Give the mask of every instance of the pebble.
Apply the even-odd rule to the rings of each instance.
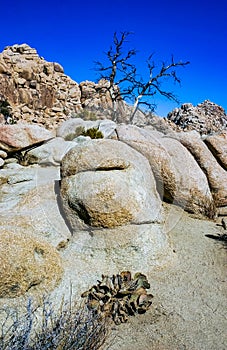
[[[2,167],[3,166],[5,162],[4,161],[1,157],[0,160],[0,167]]]

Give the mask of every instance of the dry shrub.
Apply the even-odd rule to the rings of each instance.
[[[0,350],[46,350],[50,349],[63,350],[95,350],[100,348],[104,343],[108,335],[110,327],[110,322],[106,319],[102,319],[87,308],[83,302],[79,305],[70,303],[71,301],[67,303],[63,302],[61,307],[55,312],[53,306],[45,297],[41,307],[36,308],[32,305],[32,301],[29,299],[27,305],[26,312],[21,316],[18,309],[5,308],[0,310],[0,314],[6,314],[2,321],[0,331]]]

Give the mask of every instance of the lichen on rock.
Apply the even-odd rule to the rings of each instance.
[[[51,291],[58,283],[62,276],[62,269],[60,256],[56,249],[48,243],[25,233],[11,232],[6,230],[0,233],[0,263],[1,267],[0,276],[0,298],[11,298],[23,295],[34,287],[39,285],[39,291]]]

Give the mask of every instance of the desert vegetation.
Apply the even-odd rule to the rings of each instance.
[[[125,31],[118,34],[115,32],[113,36],[113,42],[109,49],[105,54],[105,58],[107,59],[107,63],[103,63],[99,61],[95,61],[95,69],[99,74],[99,78],[108,81],[109,84],[107,84],[102,88],[108,91],[112,102],[113,120],[116,120],[117,110],[117,102],[123,98],[133,106],[131,111],[130,122],[132,122],[139,107],[140,106],[144,106],[146,111],[154,111],[156,106],[151,98],[158,93],[168,99],[179,103],[178,97],[168,89],[161,87],[166,80],[176,83],[182,82],[177,74],[177,69],[180,67],[184,67],[191,62],[175,61],[174,56],[173,55],[169,61],[162,61],[161,65],[155,62],[153,53],[150,54],[146,61],[147,69],[147,76],[145,77],[140,74],[132,59],[136,55],[137,50],[133,48],[125,51],[124,46],[132,32]]]
[[[0,329],[0,350],[46,350],[50,349],[63,350],[95,350],[100,348],[105,342],[110,335],[111,326],[115,323],[117,325],[127,321],[129,316],[145,313],[149,308],[152,303],[153,294],[147,294],[146,289],[150,289],[150,285],[145,275],[141,273],[136,273],[133,278],[129,271],[124,271],[119,274],[110,276],[102,275],[102,280],[81,295],[83,299],[80,303],[72,302],[72,295],[67,303],[63,299],[61,305],[57,310],[47,296],[42,298],[42,302],[37,307],[30,297],[27,304],[24,314],[19,308],[14,309],[9,307],[0,309],[0,314],[2,321]]]
[[[77,304],[70,302],[63,302],[59,309],[55,311],[52,303],[46,298],[44,298],[41,307],[34,307],[31,299],[28,299],[26,311],[23,315],[18,309],[6,308],[0,309],[3,321],[0,328],[0,350],[46,350],[50,349],[63,350],[97,350],[104,343],[108,335],[110,327],[109,319],[101,318],[86,307],[85,303]]]

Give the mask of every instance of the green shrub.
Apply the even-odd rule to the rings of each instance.
[[[86,131],[83,131],[82,135],[84,136],[88,136],[92,139],[97,139],[102,138],[104,137],[102,132],[97,128],[89,128],[91,129],[87,129]]]

